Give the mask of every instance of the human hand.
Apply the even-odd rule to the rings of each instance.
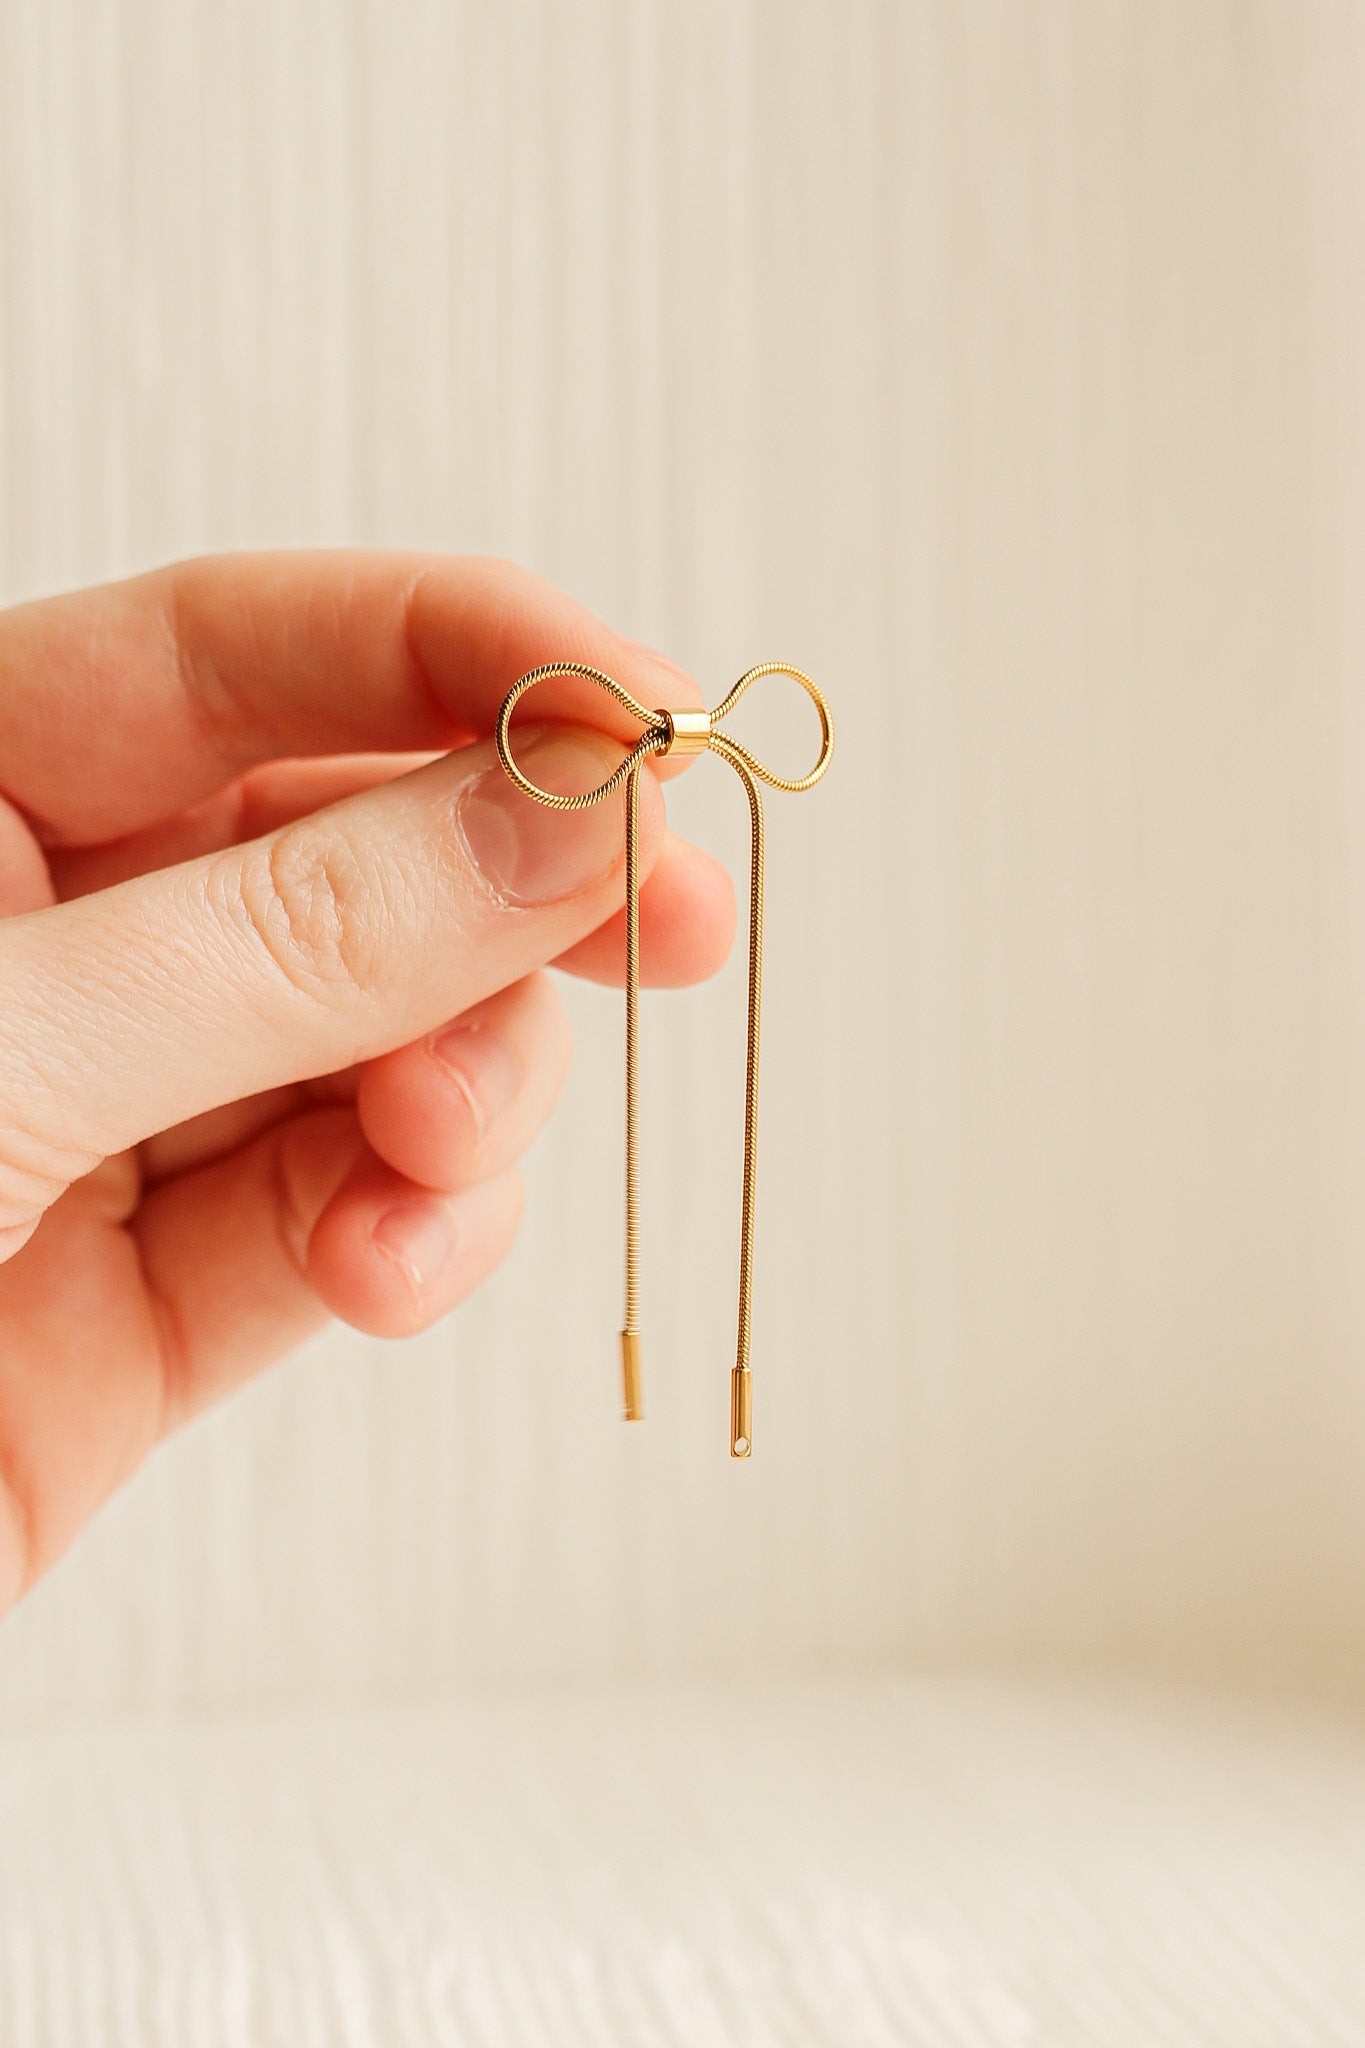
[[[619,804],[555,814],[518,795],[499,767],[490,735],[500,700],[520,672],[553,658],[604,666],[649,705],[700,703],[691,681],[523,571],[492,561],[333,552],[210,559],[0,613],[0,1614],[18,1597],[164,1433],[295,1346],[332,1315],[383,1336],[415,1333],[479,1285],[509,1248],[522,1204],[516,1161],[549,1114],[568,1066],[568,1028],[545,963],[611,982],[622,969],[623,827]],[[733,892],[722,868],[667,834],[657,781],[641,776],[641,968],[658,985],[702,978],[724,958],[733,926]],[[551,730],[519,733],[518,752],[541,782],[565,792],[596,783],[638,733],[600,690],[560,679],[542,692]]]

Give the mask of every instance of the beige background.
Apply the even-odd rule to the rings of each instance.
[[[841,722],[831,781],[773,809],[755,1463],[736,1471],[724,1455],[739,1138],[742,977],[646,1008],[649,1427],[615,1424],[619,1006],[602,992],[574,992],[581,1056],[562,1118],[534,1156],[529,1222],[511,1265],[467,1312],[406,1348],[338,1334],[164,1451],[0,1637],[0,1706],[7,1715],[388,1694],[513,1681],[988,1659],[1238,1671],[1316,1685],[1365,1664],[1365,1199],[1362,731],[1365,499],[1365,9],[1323,0],[1071,0],[1071,4],[437,4],[0,0],[0,585],[7,600],[210,547],[320,541],[406,543],[518,555],[695,667],[713,701],[749,661],[785,654],[825,681]],[[740,794],[718,765],[691,778],[677,814],[739,867],[745,840]],[[805,727],[756,705],[750,731],[799,760]]]

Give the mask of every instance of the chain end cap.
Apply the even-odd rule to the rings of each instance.
[[[640,1340],[638,1332],[624,1329],[620,1334],[621,1342],[624,1419],[629,1422],[644,1420],[640,1363]]]
[[[751,1374],[748,1368],[734,1367],[731,1376],[731,1428],[730,1453],[733,1458],[746,1459],[751,1455],[752,1443],[751,1418]]]

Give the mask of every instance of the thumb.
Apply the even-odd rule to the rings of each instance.
[[[616,795],[580,812],[553,812],[519,793],[503,773],[491,743],[481,743],[252,842],[0,925],[0,1259],[16,1251],[63,1189],[103,1159],[181,1120],[240,1097],[354,1064],[406,1043],[554,958],[609,918],[623,897],[623,805]],[[532,729],[517,749],[543,787],[567,795],[595,786],[620,761],[620,745],[583,729]],[[641,867],[647,870],[663,839],[663,800],[649,773],[640,782]]]

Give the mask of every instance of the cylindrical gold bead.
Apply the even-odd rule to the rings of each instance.
[[[712,729],[711,715],[708,710],[671,710],[664,714],[668,720],[669,730],[668,741],[662,752],[683,756],[705,752],[710,744]]]

